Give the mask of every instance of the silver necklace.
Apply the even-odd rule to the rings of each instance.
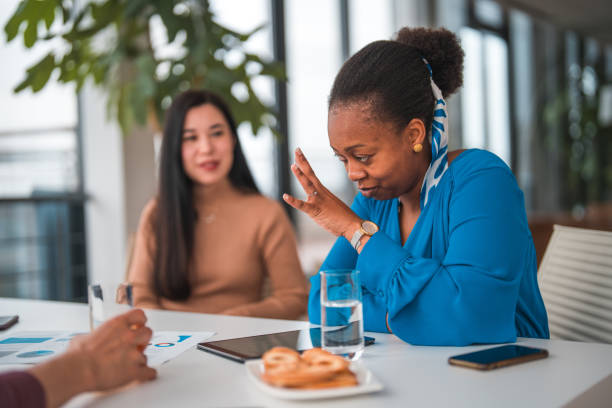
[[[203,219],[206,224],[210,224],[214,222],[216,219],[216,213],[218,212],[218,208],[214,206],[211,207],[213,208],[207,208],[209,209],[204,208],[203,210],[204,214]]]

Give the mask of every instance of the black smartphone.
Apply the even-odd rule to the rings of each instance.
[[[453,356],[448,359],[449,364],[482,370],[489,370],[497,368],[521,363],[548,357],[548,351],[544,349],[535,348],[516,345],[505,345],[469,353]]]
[[[0,330],[5,330],[11,327],[18,322],[20,316],[16,315],[12,315],[10,316],[0,316]]]

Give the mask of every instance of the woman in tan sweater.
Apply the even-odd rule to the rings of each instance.
[[[157,196],[147,204],[142,213],[128,278],[134,288],[134,304],[139,307],[288,319],[296,318],[305,313],[307,301],[306,281],[298,259],[294,234],[288,218],[280,204],[260,195],[241,149],[234,120],[229,110],[219,96],[207,91],[187,91],[177,97],[168,111],[161,150],[159,188]],[[270,281],[271,295],[263,298],[263,288],[267,277]]]

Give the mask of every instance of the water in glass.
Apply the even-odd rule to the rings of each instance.
[[[335,270],[324,270],[320,271],[321,283],[321,342],[323,348],[335,354],[342,355],[350,359],[355,360],[359,358],[364,347],[363,332],[363,319],[361,287],[358,270],[350,269],[337,269]]]
[[[354,360],[358,359],[362,354],[364,347],[363,321],[362,302],[357,299],[349,299],[345,300],[325,301],[321,303],[322,321],[322,347],[334,354],[343,356],[349,359]]]

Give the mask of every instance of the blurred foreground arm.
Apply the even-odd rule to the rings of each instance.
[[[142,310],[135,309],[111,319],[90,334],[77,337],[72,341],[66,353],[54,359],[36,366],[24,373],[9,373],[0,376],[0,393],[15,402],[17,407],[24,406],[38,406],[38,402],[42,402],[42,398],[32,398],[31,393],[39,391],[38,384],[29,377],[28,373],[38,380],[44,392],[44,405],[48,407],[57,407],[79,393],[90,391],[102,391],[112,389],[134,381],[153,380],[156,376],[156,371],[148,366],[143,351],[151,337],[152,331],[145,326],[146,318]]]

